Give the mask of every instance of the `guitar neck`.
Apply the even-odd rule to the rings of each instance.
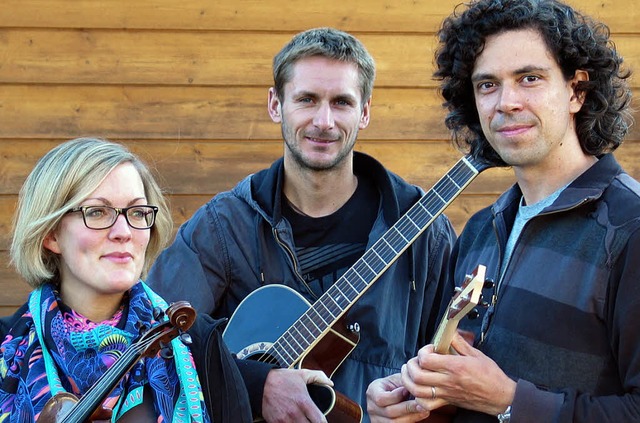
[[[279,363],[291,367],[304,355],[353,304],[397,259],[426,229],[464,189],[477,175],[489,166],[468,155],[461,159],[427,192],[349,269],[273,344],[267,353],[278,359]]]

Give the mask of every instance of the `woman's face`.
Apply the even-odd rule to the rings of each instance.
[[[146,249],[150,238],[150,229],[135,229],[129,226],[124,215],[120,214],[112,227],[99,230],[90,229],[85,226],[81,212],[72,212],[64,216],[57,228],[45,239],[44,247],[60,256],[60,272],[61,280],[60,295],[67,305],[88,317],[99,314],[105,314],[104,318],[110,317],[109,313],[117,309],[123,294],[127,291],[138,281],[144,265]],[[112,170],[94,192],[82,202],[81,206],[109,206],[119,208],[147,204],[143,183],[138,172],[132,163],[123,163]]]

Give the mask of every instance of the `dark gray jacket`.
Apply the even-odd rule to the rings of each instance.
[[[310,304],[317,299],[307,288],[298,271],[299,266],[290,225],[281,215],[280,201],[282,197],[283,163],[281,158],[269,168],[247,177],[230,191],[219,194],[202,207],[180,229],[173,244],[157,259],[147,279],[148,283],[167,300],[187,299],[200,312],[207,313],[217,318],[231,316],[238,305],[249,293],[266,284],[283,284],[301,293]],[[361,342],[337,370],[333,377],[337,390],[366,406],[365,389],[372,380],[397,372],[406,361],[415,355],[419,348],[430,341],[437,323],[439,309],[453,291],[444,287],[448,277],[446,264],[456,236],[446,216],[440,216],[355,304],[347,314],[347,323],[358,323],[361,331]],[[378,215],[369,237],[369,247],[393,225],[424,193],[421,189],[407,183],[372,158],[361,153],[354,153],[354,173],[373,181],[381,196]],[[256,316],[256,319],[268,319],[270,316]]]
[[[512,422],[550,422],[565,423],[640,422],[640,235],[640,184],[622,170],[612,155],[606,155],[567,187],[554,202],[525,225],[508,264],[491,319],[484,318],[487,329],[479,347],[518,383],[512,410]],[[494,205],[479,212],[470,219],[459,239],[454,254],[455,276],[457,283],[478,264],[487,265],[487,277],[497,280],[502,256],[522,193],[516,185],[500,197]],[[455,422],[497,421],[491,416],[461,412]],[[481,318],[473,321],[476,325],[465,327],[476,331],[476,340],[480,340]]]

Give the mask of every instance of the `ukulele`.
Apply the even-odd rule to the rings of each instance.
[[[168,320],[155,325],[133,342],[122,355],[96,382],[80,399],[67,392],[57,393],[45,405],[36,423],[71,423],[90,422],[100,420],[110,420],[112,411],[102,407],[102,403],[107,396],[121,379],[141,357],[153,357],[162,350],[175,338],[182,335],[191,327],[195,320],[196,312],[187,301],[180,301],[172,304],[167,308],[166,313]]]
[[[446,311],[437,329],[432,342],[435,352],[441,354],[458,354],[455,350],[451,348],[451,342],[457,330],[459,322],[464,317],[479,304],[481,298],[482,290],[485,284],[485,279],[486,267],[483,265],[478,265],[471,274],[467,274],[463,283],[460,287],[456,287],[456,291],[448,306]],[[428,418],[421,421],[425,423],[443,423],[452,421],[455,410],[454,406],[448,405],[433,411]]]

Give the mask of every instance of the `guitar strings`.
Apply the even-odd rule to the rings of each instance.
[[[304,335],[298,327],[300,326],[316,339],[331,327],[325,316],[329,314],[330,322],[335,322],[370,285],[394,262],[413,242],[446,208],[478,174],[488,166],[468,155],[461,159],[390,228],[386,231],[376,243],[321,296],[300,318],[257,358],[258,361],[279,365],[283,367],[291,367],[299,361],[302,353],[312,344],[306,342]],[[377,257],[384,264],[378,272],[366,261]],[[349,274],[355,274],[363,282],[358,290],[349,281]],[[349,288],[356,293],[355,297],[351,298],[344,293]],[[367,273],[374,273],[372,278],[369,282],[361,276]],[[277,351],[285,350],[294,350],[285,357]],[[402,232],[409,232],[409,228],[415,233],[407,238]],[[430,212],[430,207],[440,205],[435,213]],[[379,255],[378,249],[386,249],[388,254]],[[311,328],[304,323],[304,318],[314,324]],[[310,313],[315,313],[322,321],[314,320]],[[330,299],[335,306],[325,305],[326,299]],[[346,307],[339,305],[339,299],[347,303]],[[328,313],[324,313],[318,309],[322,306]],[[319,332],[314,334],[313,327]],[[427,214],[428,218],[424,221]]]

